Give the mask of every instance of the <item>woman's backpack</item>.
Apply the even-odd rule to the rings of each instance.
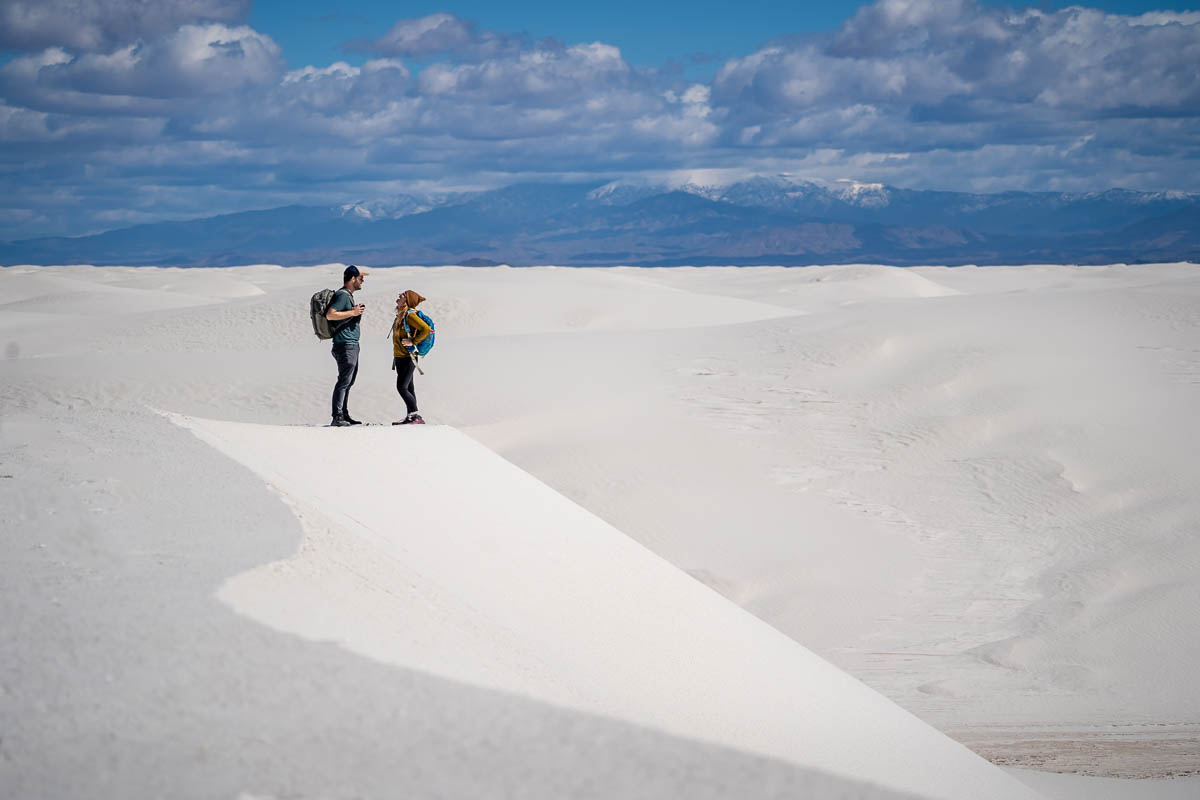
[[[418,356],[423,357],[427,355],[434,345],[435,335],[435,326],[433,320],[423,311],[416,309],[410,309],[410,313],[414,313],[428,325],[430,329],[429,335],[419,342],[415,344],[414,351]],[[408,318],[405,314],[404,322],[404,326],[406,337],[412,339],[412,332],[408,324]]]

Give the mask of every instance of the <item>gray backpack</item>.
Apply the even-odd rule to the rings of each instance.
[[[330,323],[325,316],[337,290],[323,289],[313,295],[310,302],[310,313],[314,332],[318,339],[327,340],[332,338],[333,330]]]

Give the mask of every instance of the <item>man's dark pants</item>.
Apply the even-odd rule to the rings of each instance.
[[[333,344],[331,352],[338,366],[338,377],[332,394],[332,418],[336,420],[346,416],[349,392],[357,377],[360,345],[356,342],[338,342]]]

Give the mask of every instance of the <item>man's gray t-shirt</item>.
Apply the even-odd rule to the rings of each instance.
[[[361,317],[355,316],[343,320],[330,322],[334,330],[332,338],[332,343],[359,343],[359,330]],[[342,287],[335,294],[330,305],[330,310],[343,311],[350,311],[355,305],[352,293]]]

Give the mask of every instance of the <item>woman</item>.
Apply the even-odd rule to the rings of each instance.
[[[393,366],[397,373],[397,390],[406,405],[407,415],[403,420],[395,421],[392,425],[415,424],[424,424],[424,420],[419,414],[415,395],[414,376],[416,365],[415,345],[425,339],[430,333],[430,326],[413,311],[425,298],[411,289],[403,292],[398,296],[396,303],[397,313],[392,332],[394,357]]]

